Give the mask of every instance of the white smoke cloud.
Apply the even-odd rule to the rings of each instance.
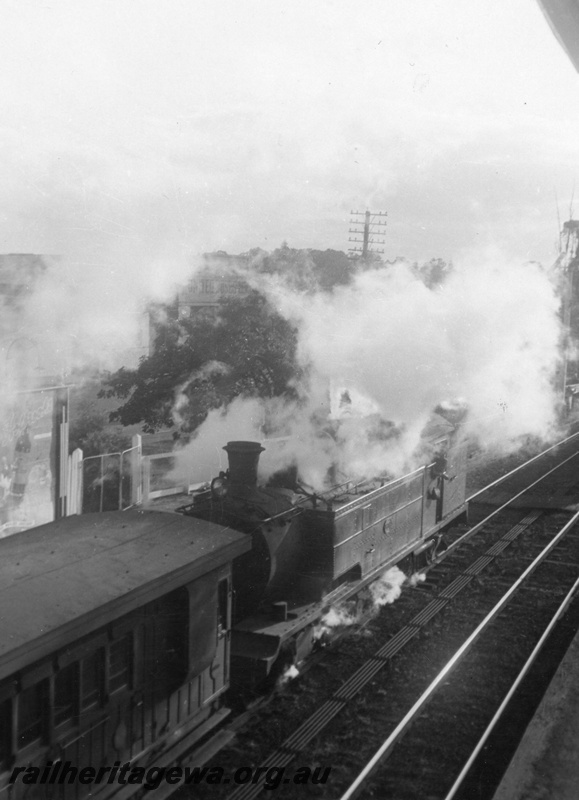
[[[186,382],[177,388],[175,402],[173,408],[173,418],[176,425],[180,425],[183,421],[183,415],[190,403],[189,397],[185,391],[192,383],[202,381],[208,379],[214,375],[221,375],[226,374],[230,371],[230,367],[222,362],[214,361],[209,361],[193,373]]]
[[[106,260],[97,264],[68,257],[41,257],[47,268],[30,282],[17,308],[10,308],[9,301],[3,304],[2,340],[0,352],[9,351],[2,359],[1,371],[10,373],[16,389],[27,388],[31,377],[11,355],[18,341],[28,340],[31,349],[30,368],[36,369],[37,363],[44,373],[63,376],[78,368],[116,369],[123,365],[136,366],[138,358],[148,353],[149,319],[147,309],[149,302],[169,302],[174,298],[178,285],[191,277],[202,262],[199,257],[141,260],[135,252],[129,257],[123,250],[109,249]],[[16,273],[20,257],[25,262],[27,256],[14,256]]]
[[[343,603],[329,608],[316,625],[313,634],[314,641],[318,641],[328,637],[336,630],[353,626],[361,622],[363,616],[369,613],[373,615],[383,606],[392,604],[400,598],[404,584],[413,587],[417,584],[412,578],[408,579],[403,571],[398,566],[393,566],[368,586],[369,600],[369,605],[360,604],[355,600],[347,601]]]
[[[552,277],[536,263],[520,264],[493,254],[462,262],[437,291],[428,290],[403,261],[387,268],[359,272],[351,286],[340,286],[331,293],[300,293],[289,287],[281,276],[259,276],[259,285],[280,312],[295,323],[299,332],[299,357],[308,374],[308,384],[300,387],[301,401],[238,399],[228,408],[212,412],[183,456],[183,468],[193,460],[200,469],[210,470],[214,462],[204,460],[208,449],[222,446],[229,438],[289,438],[282,446],[268,447],[261,466],[263,476],[294,462],[303,480],[316,488],[324,485],[333,466],[333,479],[360,479],[411,468],[423,429],[434,408],[441,403],[466,403],[469,410],[465,429],[486,445],[515,450],[524,434],[548,439],[556,427],[558,399],[554,379],[560,355],[561,326],[558,315],[559,301]],[[329,393],[341,386],[352,402],[331,422],[332,412],[338,405]]]
[[[401,595],[403,586],[407,579],[405,574],[399,567],[395,566],[385,572],[383,576],[371,584],[369,588],[375,607],[380,607],[394,603]]]
[[[552,380],[558,357],[560,327],[557,314],[560,303],[548,274],[536,263],[524,265],[492,257],[461,264],[438,291],[429,291],[402,262],[387,269],[359,273],[353,287],[340,287],[333,295],[295,296],[277,288],[273,289],[280,309],[299,323],[302,358],[312,362],[320,376],[352,386],[377,404],[383,417],[408,426],[422,418],[438,403],[464,396],[479,429],[492,438],[515,437],[524,433],[546,434],[554,421],[554,395]],[[498,435],[480,420],[502,411],[509,421]]]
[[[294,664],[290,664],[284,672],[280,676],[276,682],[276,689],[280,689],[287,685],[291,681],[297,678],[300,674],[298,668]]]
[[[356,610],[354,601],[351,608],[347,605],[337,607],[333,606],[323,615],[319,622],[315,627],[313,633],[313,640],[318,641],[328,637],[334,631],[343,628],[352,626],[356,624],[360,621],[361,616]]]
[[[411,587],[416,587],[420,583],[425,582],[426,578],[425,573],[413,573],[408,580],[408,582]]]

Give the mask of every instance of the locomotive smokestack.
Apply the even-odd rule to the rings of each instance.
[[[229,478],[232,484],[240,484],[248,486],[255,486],[257,483],[257,471],[260,454],[264,449],[259,442],[243,441],[230,441],[223,449],[227,452],[229,461]]]

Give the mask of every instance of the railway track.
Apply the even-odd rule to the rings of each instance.
[[[524,493],[540,485],[542,495],[561,500],[563,483],[567,500],[562,504],[570,507],[578,486],[570,467],[577,454],[577,444],[574,440],[544,455],[506,478],[517,484],[512,498],[485,514],[483,504],[475,510],[479,519],[469,530],[457,532],[447,551],[436,557],[426,582],[413,595],[411,606],[421,605],[418,611],[394,631],[381,622],[371,623],[374,637],[388,640],[345,679],[338,680],[324,702],[287,736],[278,722],[280,742],[264,761],[255,752],[253,760],[263,768],[287,766],[297,760],[334,765],[331,784],[309,788],[317,796],[335,797],[348,786],[379,731],[394,734],[414,703],[445,666],[444,656],[466,639],[497,602],[507,583],[510,587],[524,566],[533,563],[539,549],[553,541],[552,525],[562,526],[575,518],[570,510],[531,509],[524,514],[509,507],[524,497]],[[429,733],[420,734],[415,721],[416,738],[413,752],[391,742],[386,749],[398,755],[390,759],[387,772],[380,771],[370,786],[364,782],[364,796],[396,797],[443,797],[427,766],[425,741],[446,749],[455,737]],[[579,539],[562,534],[563,548],[545,560],[547,570],[567,570],[576,575],[579,562]],[[560,575],[517,595],[528,598],[532,608],[538,594],[550,614],[561,593],[552,591],[552,582],[562,583]],[[543,615],[530,614],[527,606],[511,613],[517,623],[511,638],[532,641],[535,633],[523,627],[522,623]],[[259,782],[242,786],[229,795],[234,800],[258,797],[264,784]],[[280,797],[303,796],[309,787],[278,787]],[[478,675],[477,691],[472,694],[478,697],[487,673],[475,670],[465,656],[465,670]],[[439,751],[432,754],[433,763],[442,763],[445,775],[451,771]],[[486,666],[491,670],[507,675],[507,668]],[[507,653],[513,651],[502,638],[500,647]],[[476,728],[470,716],[465,728]],[[480,491],[475,499],[485,501],[485,495]],[[467,739],[462,731],[458,738],[463,743]],[[479,709],[474,716],[484,718],[484,713]],[[352,735],[358,745],[352,750]],[[411,741],[404,726],[405,740]],[[431,720],[430,710],[424,719]],[[453,754],[460,749],[452,745]],[[478,661],[487,663],[479,654]]]
[[[485,778],[469,776],[469,769],[485,744],[480,744],[498,709],[530,665],[538,643],[573,601],[578,588],[577,575],[579,568],[579,533],[571,530],[579,520],[579,511],[555,534],[544,532],[552,538],[519,576],[509,579],[509,586],[439,672],[369,760],[355,780],[342,795],[341,800],[349,800],[356,796],[410,798],[422,796],[448,798],[460,797],[479,798],[492,796],[497,778],[495,764]],[[503,739],[503,754],[514,750],[515,741],[510,741],[510,748]],[[371,785],[369,778],[376,768],[380,768]],[[440,754],[440,742],[445,742],[445,754]],[[579,604],[572,609],[579,620]],[[412,767],[421,762],[420,774]],[[569,562],[570,552],[576,561]],[[466,766],[460,770],[462,760]]]

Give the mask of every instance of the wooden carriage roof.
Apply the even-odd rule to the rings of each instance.
[[[251,538],[230,529],[208,522],[170,513],[132,510],[70,517],[4,538],[0,540],[0,679],[65,645],[158,597],[230,561],[251,548]]]

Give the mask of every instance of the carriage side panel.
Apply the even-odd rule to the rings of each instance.
[[[108,766],[129,761],[135,766],[156,766],[174,761],[224,717],[223,696],[229,685],[229,659],[231,612],[231,563],[226,565],[159,598],[92,635],[56,653],[53,657],[16,675],[0,686],[0,702],[4,696],[10,704],[4,709],[13,722],[5,747],[5,758],[0,764],[0,797],[8,796],[8,779],[15,766],[44,766],[49,760],[69,763],[75,768]],[[80,800],[96,788],[75,781],[59,784],[64,800]],[[99,788],[99,796],[107,797],[130,791],[116,782]],[[23,798],[29,788],[18,779],[9,792],[11,800]],[[35,787],[48,796],[55,786]],[[59,678],[67,677],[68,690]]]

